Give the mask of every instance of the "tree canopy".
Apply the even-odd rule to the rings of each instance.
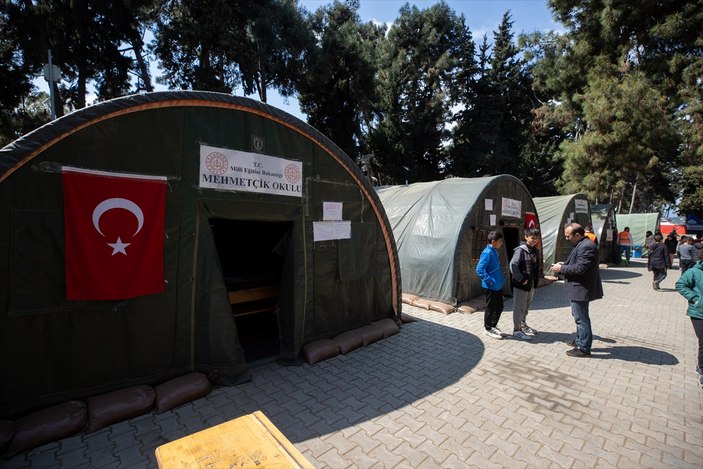
[[[48,96],[33,85],[46,63],[49,49],[61,73],[61,82],[54,84],[58,115],[85,106],[90,95],[99,100],[154,90],[154,79],[161,87],[252,94],[265,103],[270,92],[297,99],[310,124],[322,131],[385,184],[507,173],[520,178],[535,197],[584,191],[593,202],[614,202],[624,211],[651,211],[674,205],[682,212],[703,215],[703,85],[703,0],[676,2],[655,1],[549,0],[548,4],[564,32],[545,31],[515,38],[511,13],[506,11],[496,30],[475,40],[464,19],[441,0],[424,8],[405,4],[391,26],[361,21],[358,0],[335,0],[309,13],[294,0],[223,1],[171,0],[92,1],[88,0],[8,0],[0,3],[0,143],[7,143],[49,120]],[[160,75],[150,76],[158,64]]]

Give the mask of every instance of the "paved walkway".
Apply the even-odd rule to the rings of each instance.
[[[208,396],[161,415],[151,413],[87,435],[79,435],[46,445],[13,458],[0,460],[2,468],[87,467],[157,467],[153,451],[158,445],[260,409],[317,468],[391,468],[536,467],[703,468],[703,393],[695,376],[696,342],[683,299],[672,289],[680,272],[671,271],[660,292],[654,292],[644,261],[635,259],[631,267],[602,270],[606,297],[590,305],[595,338],[591,358],[572,358],[565,355],[574,325],[560,282],[538,289],[528,323],[541,331],[534,341],[496,340],[483,336],[483,313],[445,315],[404,306],[404,311],[420,320],[404,325],[400,333],[375,344],[312,366],[282,367],[273,363],[254,369],[252,382],[236,387],[214,389]],[[511,330],[511,304],[509,300],[499,326],[505,331]]]

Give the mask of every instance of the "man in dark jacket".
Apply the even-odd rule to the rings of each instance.
[[[659,284],[667,277],[667,269],[671,268],[671,257],[666,244],[662,243],[662,235],[658,234],[654,236],[654,243],[651,247],[648,259],[648,270],[653,272],[653,281],[652,285],[654,290],[660,290]]]
[[[599,254],[598,247],[589,239],[585,235],[583,227],[575,222],[565,227],[565,236],[574,247],[566,262],[552,265],[551,270],[564,275],[566,292],[571,304],[572,313],[576,324],[576,340],[570,343],[574,348],[566,352],[567,355],[575,357],[586,357],[591,355],[592,335],[591,323],[589,313],[589,302],[603,297],[603,291],[599,271]]]

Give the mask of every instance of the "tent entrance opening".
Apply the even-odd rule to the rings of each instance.
[[[503,227],[502,231],[503,233],[505,246],[508,256],[508,260],[510,260],[512,256],[514,249],[520,245],[521,241],[519,229],[514,227]]]
[[[210,224],[219,256],[233,314],[235,318],[239,339],[247,362],[278,356],[280,349],[277,310],[283,263],[290,239],[293,222],[252,221],[224,219],[210,219]]]

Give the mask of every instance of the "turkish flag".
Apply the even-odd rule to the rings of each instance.
[[[538,228],[537,218],[535,213],[531,212],[526,212],[525,215],[525,228]]]
[[[63,167],[63,173],[67,300],[108,300],[125,299],[164,291],[164,268],[163,263],[165,211],[166,177],[138,176]]]

